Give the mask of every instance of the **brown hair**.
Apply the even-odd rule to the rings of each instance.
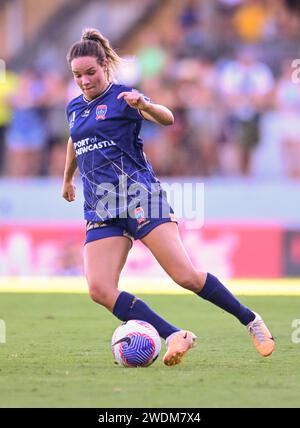
[[[67,60],[70,66],[73,59],[78,57],[91,56],[96,58],[98,63],[102,66],[106,58],[108,62],[107,73],[107,77],[109,81],[113,79],[113,73],[116,68],[121,60],[117,53],[113,50],[108,39],[103,36],[98,30],[92,28],[88,28],[83,31],[82,36],[80,41],[72,45],[67,55]]]

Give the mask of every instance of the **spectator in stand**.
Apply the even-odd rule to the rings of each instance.
[[[238,50],[235,60],[227,62],[220,71],[220,77],[217,81],[219,85],[220,95],[223,97],[224,107],[228,113],[224,129],[225,141],[233,143],[236,147],[239,155],[239,170],[242,175],[251,175],[251,161],[252,153],[260,139],[260,116],[269,105],[271,91],[273,90],[274,82],[272,73],[268,66],[256,59],[257,53],[253,46],[244,47]]]
[[[279,139],[280,149],[282,156],[283,168],[286,176],[290,178],[300,179],[300,123],[299,119],[300,111],[300,85],[293,82],[291,78],[292,70],[291,65],[291,61],[287,60],[283,65],[281,74],[275,88],[275,96],[276,122],[280,123],[279,134]]]
[[[14,73],[10,71],[6,71],[2,80],[0,76],[0,174],[2,173],[4,165],[5,143],[7,128],[11,120],[12,110],[10,104],[10,98],[15,94],[17,87],[18,77]]]
[[[65,140],[56,140],[51,146],[48,157],[47,162],[48,163],[47,168],[47,174],[51,177],[60,177],[64,170],[65,160]]]
[[[233,24],[239,37],[240,37],[243,42],[248,43],[254,43],[259,41],[263,39],[264,30],[268,17],[268,10],[265,3],[260,0],[244,0],[242,4],[236,10],[233,16]]]
[[[154,78],[162,73],[166,64],[167,60],[167,54],[161,46],[161,41],[158,34],[152,31],[147,31],[142,35],[141,46],[137,53],[137,58],[139,61],[141,67],[141,71],[142,79],[149,79]]]
[[[183,8],[179,15],[179,19],[180,23],[183,28],[189,28],[199,24],[200,18],[200,14],[201,10],[199,6],[199,0],[185,0]]]
[[[68,100],[67,83],[60,75],[52,71],[47,71],[43,76],[43,80],[45,92],[45,105],[43,111],[43,117],[47,133],[46,144],[45,143],[46,149],[43,153],[43,157],[42,174],[56,175],[60,175],[63,170],[60,153],[61,149],[61,143],[65,140],[67,133],[67,127],[66,127],[63,119],[65,114],[65,104]]]
[[[219,171],[218,165],[217,144],[220,132],[220,111],[217,100],[217,95],[215,85],[217,78],[215,66],[207,57],[200,60],[192,59],[185,59],[180,62],[180,67],[181,71],[178,77],[178,93],[181,105],[185,107],[186,129],[184,147],[188,149],[189,157],[188,169],[190,173],[198,175],[210,176]]]
[[[44,122],[41,109],[45,104],[45,90],[41,78],[31,71],[25,71],[20,76],[17,94],[11,100],[13,111],[12,120],[8,128],[7,135],[7,162],[6,166],[8,175],[15,177],[35,176],[39,174],[41,168],[43,151],[45,147],[46,137],[45,120]]]

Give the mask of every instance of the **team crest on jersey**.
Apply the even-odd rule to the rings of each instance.
[[[144,211],[142,207],[136,207],[134,211],[135,217],[137,221],[137,222],[139,225],[146,221],[146,219]]]
[[[96,108],[96,120],[104,120],[107,112],[107,105],[98,105]]]

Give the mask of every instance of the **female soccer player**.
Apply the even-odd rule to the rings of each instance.
[[[140,239],[150,250],[163,268],[176,283],[232,314],[246,327],[258,352],[263,356],[269,356],[274,350],[274,339],[260,316],[242,305],[213,274],[197,271],[191,262],[184,248],[178,233],[178,228],[171,209],[150,164],[146,159],[139,133],[144,119],[166,126],[174,123],[173,113],[165,107],[152,102],[138,91],[112,82],[113,72],[120,59],[106,38],[96,30],[88,29],[83,32],[82,39],[71,47],[67,57],[75,80],[82,92],[80,96],[72,100],[67,107],[70,134],[67,149],[62,195],[69,203],[75,199],[74,173],[78,167],[82,179],[84,191],[84,212],[87,222],[86,241],[84,251],[84,265],[91,298],[108,309],[121,321],[137,319],[151,323],[166,341],[167,351],[163,358],[164,363],[169,366],[178,364],[189,349],[195,344],[196,336],[192,333],[173,326],[153,311],[141,300],[127,292],[118,290],[119,277],[134,239]]]

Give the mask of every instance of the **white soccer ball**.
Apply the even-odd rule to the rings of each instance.
[[[117,363],[125,367],[146,367],[152,364],[157,358],[161,349],[161,339],[156,329],[149,323],[139,320],[130,320],[120,325],[115,331],[112,337],[112,352]]]

